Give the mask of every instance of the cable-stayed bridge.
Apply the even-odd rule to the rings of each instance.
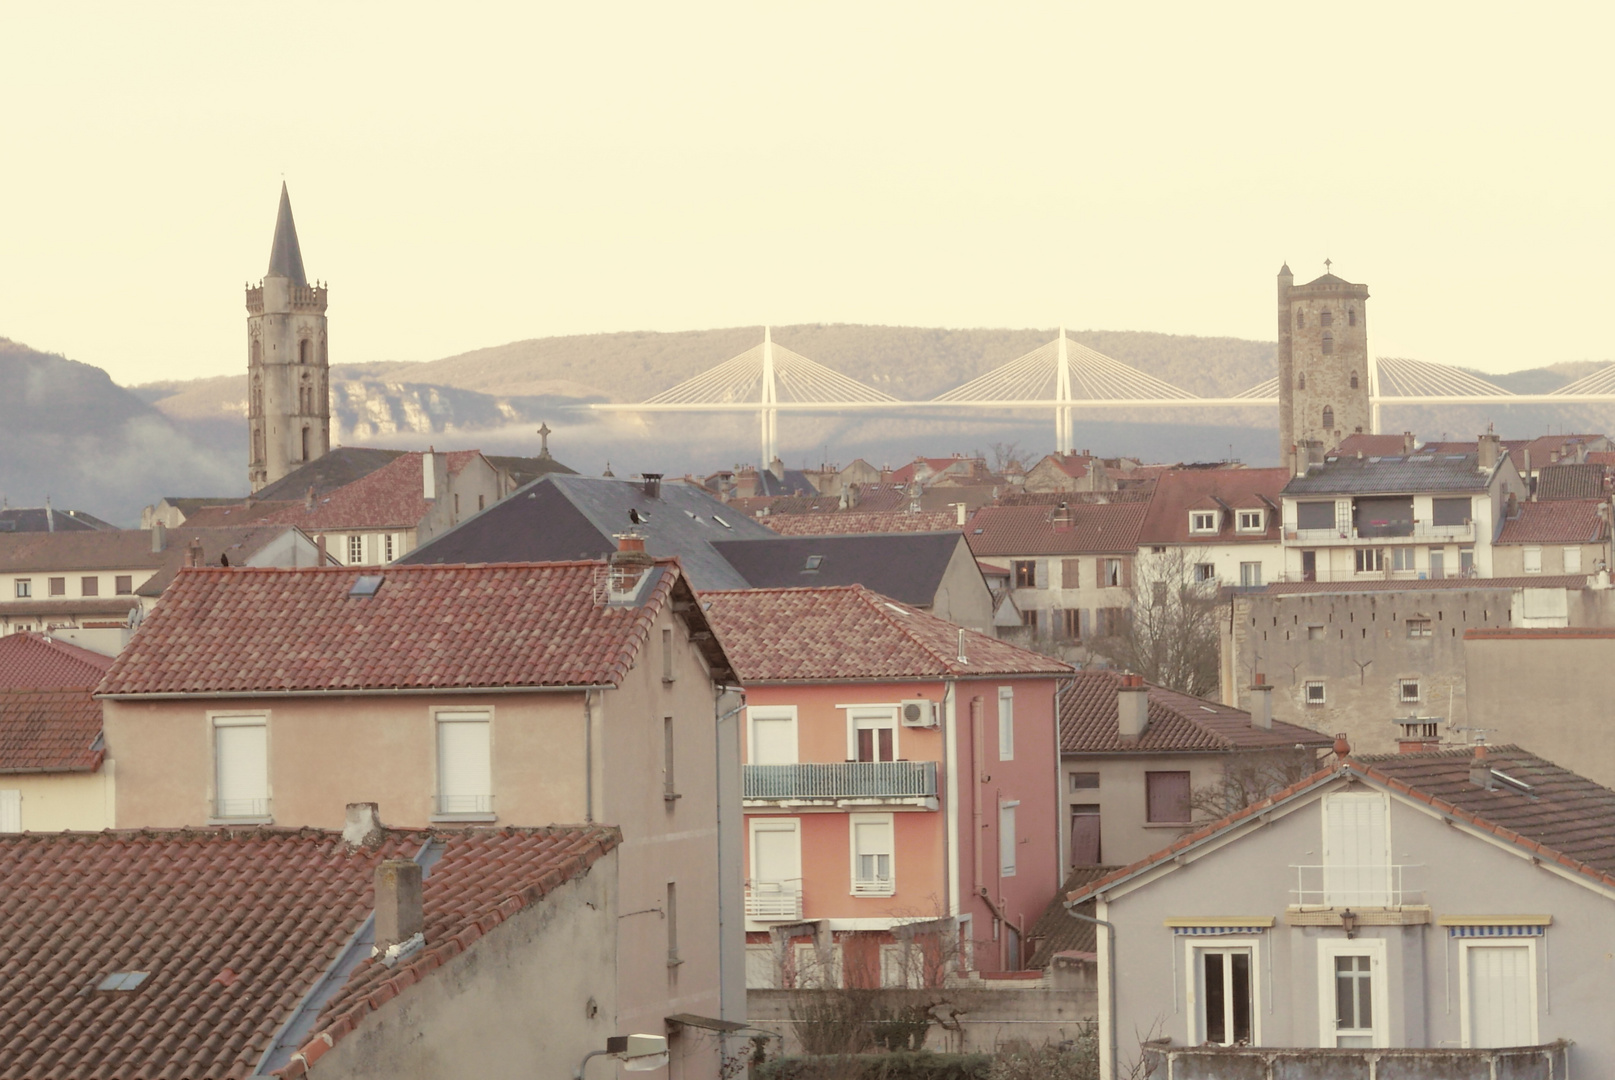
[[[1068,339],[1063,326],[1055,339],[964,384],[926,401],[901,401],[773,342],[768,327],[760,344],[645,401],[590,405],[594,410],[637,413],[670,412],[755,412],[759,419],[762,465],[777,457],[779,412],[1002,410],[1049,409],[1054,415],[1057,451],[1067,453],[1074,447],[1072,415],[1077,408],[1199,408],[1279,406],[1278,379],[1272,378],[1231,397],[1201,397]],[[1368,372],[1373,431],[1378,432],[1382,405],[1491,404],[1495,405],[1615,403],[1615,363],[1548,393],[1518,394],[1458,368],[1418,360],[1384,357],[1369,360]]]

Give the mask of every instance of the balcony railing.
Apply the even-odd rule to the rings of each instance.
[[[217,821],[239,820],[248,821],[261,821],[271,817],[271,804],[268,798],[220,798],[213,801],[213,818]]]
[[[1285,537],[1288,542],[1311,545],[1345,544],[1363,541],[1399,541],[1404,543],[1418,541],[1462,542],[1473,541],[1476,534],[1473,522],[1457,525],[1437,525],[1416,521],[1413,525],[1352,526],[1344,530],[1337,528],[1294,529],[1286,531]]]
[[[894,761],[890,762],[847,762],[744,766],[744,798],[752,800],[825,800],[935,797],[937,793],[936,762]]]
[[[786,881],[751,880],[746,883],[745,902],[746,915],[752,919],[794,921],[802,919],[802,896],[800,878]]]
[[[1291,865],[1297,872],[1297,887],[1292,891],[1293,903],[1300,907],[1384,908],[1419,902],[1423,894],[1411,894],[1405,887],[1405,872],[1411,866],[1400,864],[1333,864],[1329,865]]]
[[[1324,1076],[1355,1080],[1392,1075],[1416,1080],[1487,1080],[1505,1076],[1522,1080],[1560,1080],[1571,1075],[1570,1043],[1563,1040],[1545,1045],[1491,1049],[1462,1049],[1454,1047],[1354,1049],[1202,1046],[1180,1048],[1150,1042],[1143,1047],[1144,1061],[1152,1076],[1235,1076],[1263,1080],[1299,1076]]]

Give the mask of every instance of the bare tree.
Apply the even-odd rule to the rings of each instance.
[[[1193,567],[1180,549],[1164,555],[1135,560],[1130,608],[1106,634],[1090,642],[1091,650],[1115,665],[1141,675],[1148,682],[1199,697],[1209,696],[1218,689],[1219,616],[1221,605],[1215,580],[1196,581]]]
[[[1196,819],[1219,819],[1256,802],[1310,775],[1317,769],[1315,751],[1289,748],[1259,751],[1247,751],[1231,754],[1225,759],[1223,773],[1219,781],[1194,789],[1190,796],[1190,805]]]

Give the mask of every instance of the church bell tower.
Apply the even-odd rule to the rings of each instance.
[[[1366,320],[1367,286],[1346,281],[1330,272],[1304,285],[1296,286],[1287,263],[1278,274],[1278,374],[1280,405],[1280,461],[1288,463],[1291,449],[1318,442],[1326,454],[1351,434],[1373,432]]]
[[[250,436],[249,481],[254,492],[330,450],[328,387],[327,287],[310,284],[306,276],[286,186],[283,182],[268,272],[259,285],[247,287],[249,375],[248,402]]]

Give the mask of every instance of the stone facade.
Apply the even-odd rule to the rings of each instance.
[[[1366,326],[1367,286],[1347,282],[1329,273],[1305,285],[1296,286],[1287,264],[1278,275],[1278,368],[1280,404],[1280,461],[1288,461],[1293,446],[1316,440],[1325,451],[1335,448],[1347,435],[1373,431]]]

